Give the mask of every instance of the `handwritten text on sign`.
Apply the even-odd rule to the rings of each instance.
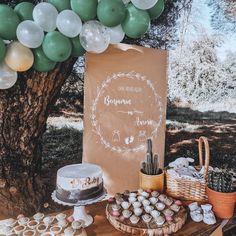
[[[91,119],[93,128],[100,138],[101,144],[115,152],[138,151],[145,148],[146,139],[155,136],[162,121],[163,108],[161,103],[161,99],[158,94],[151,81],[145,76],[135,72],[130,72],[126,73],[121,72],[113,74],[105,79],[97,90],[97,94],[93,102],[92,107]]]

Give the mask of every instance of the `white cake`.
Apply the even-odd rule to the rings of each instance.
[[[103,194],[104,189],[103,188],[103,172],[100,166],[92,164],[85,163],[81,164],[68,165],[58,170],[57,174],[57,178],[56,197],[60,200],[64,202],[72,203],[76,203],[79,201],[84,200],[95,199],[99,197]]]

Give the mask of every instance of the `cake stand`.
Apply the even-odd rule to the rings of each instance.
[[[79,201],[76,203],[70,203],[64,202],[60,200],[56,197],[56,189],[52,194],[51,196],[53,200],[54,201],[59,204],[66,206],[74,206],[73,216],[74,220],[83,220],[84,222],[84,227],[86,227],[92,224],[93,222],[93,218],[92,216],[87,214],[85,207],[87,205],[88,205],[99,202],[100,201],[105,198],[105,197],[107,193],[105,189],[103,193],[101,196],[100,196],[96,198],[80,201]]]

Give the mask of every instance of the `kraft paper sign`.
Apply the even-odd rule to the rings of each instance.
[[[119,44],[111,47],[102,54],[86,54],[86,61],[85,86],[84,127],[83,150],[83,161],[100,165],[104,171],[104,182],[109,193],[113,194],[126,189],[133,190],[138,189],[138,177],[141,161],[145,158],[147,138],[153,138],[153,152],[159,154],[160,160],[160,166],[163,167],[164,163],[165,126],[167,89],[166,86],[167,54],[165,50],[159,50],[123,44]]]

